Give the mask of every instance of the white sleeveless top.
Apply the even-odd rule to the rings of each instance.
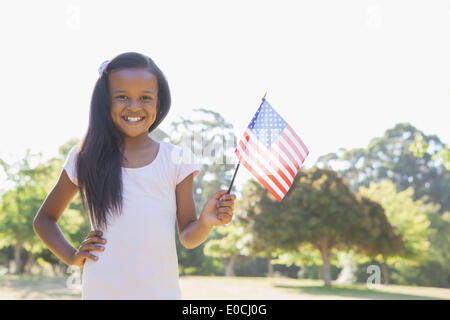
[[[176,185],[191,173],[198,174],[200,169],[199,163],[193,153],[186,147],[181,147],[165,142],[159,142],[160,146],[156,158],[149,164],[143,167],[135,168],[122,168],[123,198],[123,209],[119,215],[110,216],[108,230],[103,230],[103,237],[107,240],[104,251],[90,251],[98,257],[97,261],[86,259],[82,272],[82,299],[182,299],[179,284],[178,262],[176,250],[176,196],[175,191]],[[75,160],[79,145],[75,145],[71,150],[63,166],[72,182],[77,183],[75,165]],[[91,230],[95,230],[91,220]]]

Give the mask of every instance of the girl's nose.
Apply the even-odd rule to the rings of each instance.
[[[130,104],[129,102],[128,108],[132,109],[133,108],[137,109],[141,107],[141,102],[139,100],[131,99],[130,100]]]

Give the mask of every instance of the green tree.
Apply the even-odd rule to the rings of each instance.
[[[383,252],[375,258],[382,263],[385,283],[389,283],[388,265],[403,262],[407,262],[411,264],[416,264],[425,260],[430,244],[429,238],[430,232],[429,228],[430,222],[427,216],[427,212],[439,210],[436,206],[430,203],[425,205],[422,200],[413,200],[414,189],[409,188],[401,192],[397,192],[395,184],[391,181],[386,181],[379,183],[371,182],[368,188],[360,187],[359,193],[381,204],[390,223],[396,226],[397,233],[401,236],[403,243],[403,249],[394,255],[388,255]]]
[[[252,190],[259,195],[252,197],[258,201],[248,202],[245,206],[250,230],[257,242],[262,240],[264,244],[271,242],[270,246],[289,252],[293,252],[305,249],[305,244],[309,243],[312,249],[319,251],[322,259],[322,277],[326,286],[331,285],[331,260],[336,250],[347,250],[352,247],[357,247],[361,250],[368,250],[372,253],[382,250],[378,242],[390,233],[394,239],[396,235],[388,223],[382,223],[384,214],[382,208],[369,200],[354,194],[334,170],[314,168],[301,172],[282,202],[278,203],[274,197],[257,184],[253,184]],[[369,230],[376,222],[380,222],[376,230]],[[247,199],[247,193],[243,193],[242,199]]]
[[[206,242],[204,249],[204,253],[205,255],[221,259],[224,266],[225,272],[225,276],[234,276],[234,264],[237,260],[241,254],[241,250],[245,248],[239,246],[239,241],[241,241],[244,234],[244,229],[238,225],[233,222],[229,225],[217,227],[217,232],[223,236],[222,238],[218,239],[212,239]]]
[[[425,154],[432,154],[431,158],[431,159],[436,161],[440,160],[443,164],[446,169],[450,171],[450,148],[446,145],[439,151],[434,150],[434,154],[428,150],[431,144],[427,142],[425,137],[419,133],[416,133],[414,142],[409,146],[409,150],[417,157],[424,157]]]
[[[429,236],[430,246],[427,252],[428,256],[426,260],[418,265],[412,265],[405,262],[399,262],[396,268],[398,271],[394,276],[397,283],[422,286],[431,286],[449,288],[450,286],[450,257],[450,211],[443,214],[439,214],[438,210],[428,210],[428,218],[430,221],[430,234]]]
[[[288,266],[294,265],[300,267],[300,272],[298,276],[301,278],[304,277],[308,278],[306,270],[312,267],[320,267],[323,263],[322,257],[320,252],[308,242],[304,242],[306,243],[299,244],[295,250],[286,250],[278,249],[276,252],[277,256],[278,257],[271,262],[278,264],[282,264]],[[333,256],[331,260],[332,265],[337,262]],[[320,269],[319,278],[323,278]]]
[[[25,157],[17,165],[10,165],[2,162],[3,168],[7,175],[9,181],[13,182],[14,187],[7,191],[1,196],[0,211],[0,237],[3,240],[0,245],[5,246],[14,245],[14,257],[16,268],[15,273],[22,273],[26,266],[29,271],[36,257],[46,249],[45,246],[35,233],[33,229],[33,221],[35,216],[45,199],[48,193],[56,182],[61,170],[62,164],[65,156],[51,159],[45,162],[40,161],[35,167],[30,164],[39,156],[38,161],[43,154],[31,155],[29,148]],[[69,208],[60,221],[61,228],[68,237],[72,242],[84,221],[82,213],[78,210]],[[21,253],[22,249],[26,250],[28,254],[26,265],[23,262]],[[69,152],[71,141],[68,144],[61,147],[59,152]]]
[[[445,169],[440,158],[433,157],[433,154],[441,151],[446,152],[446,146],[436,135],[426,135],[408,123],[400,123],[385,132],[384,136],[372,139],[366,148],[358,148],[349,150],[341,149],[336,153],[330,153],[319,158],[317,164],[321,168],[334,168],[346,178],[352,190],[357,193],[359,186],[369,187],[370,182],[380,182],[386,179],[392,180],[396,184],[398,191],[402,191],[413,186],[415,200],[427,195],[430,202],[439,203],[441,207],[441,213],[450,210],[450,171]],[[423,141],[429,147],[422,157],[416,157],[410,150],[410,145],[415,143],[416,136],[421,136]]]
[[[3,167],[7,175],[7,179],[14,183],[14,187],[3,194],[0,206],[0,236],[3,240],[3,245],[14,245],[15,273],[22,273],[24,269],[21,252],[25,245],[33,254],[40,248],[40,243],[34,233],[32,222],[37,211],[46,195],[45,193],[50,184],[48,177],[52,175],[52,167],[41,164],[32,169],[31,163],[33,156],[28,148],[24,159],[15,166],[9,165],[4,165]]]
[[[262,187],[260,183],[254,180],[250,180],[242,187],[242,198],[239,205],[236,209],[237,214],[248,235],[246,239],[245,245],[248,251],[248,255],[254,257],[258,257],[267,259],[268,271],[268,276],[273,276],[273,269],[272,260],[278,257],[279,247],[273,240],[279,237],[279,230],[276,226],[281,216],[276,204],[269,198],[265,196],[267,191]],[[264,210],[264,214],[260,214],[262,210]]]

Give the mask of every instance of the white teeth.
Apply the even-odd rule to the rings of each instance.
[[[136,122],[142,120],[142,117],[127,117],[126,119],[131,122]]]

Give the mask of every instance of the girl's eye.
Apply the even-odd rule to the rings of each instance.
[[[123,101],[128,99],[128,97],[124,95],[119,95],[121,96],[117,96],[116,99]],[[141,99],[144,101],[152,101],[153,99],[152,97],[148,96],[143,96]]]

